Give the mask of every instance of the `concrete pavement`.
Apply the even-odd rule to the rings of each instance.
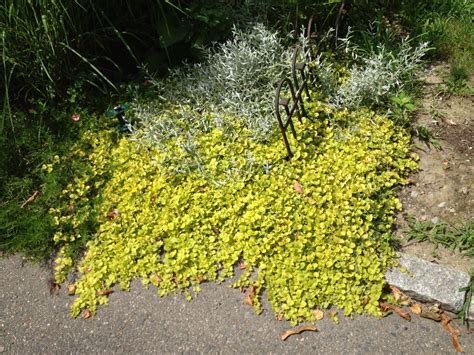
[[[449,335],[439,323],[414,316],[411,323],[395,315],[380,320],[370,317],[360,316],[353,320],[342,318],[338,326],[326,318],[316,324],[320,332],[308,332],[294,336],[283,342],[279,338],[281,333],[291,327],[287,322],[277,321],[267,305],[263,315],[256,315],[251,307],[244,304],[244,295],[226,284],[218,285],[210,283],[204,284],[198,297],[188,303],[181,294],[160,298],[152,288],[145,289],[137,282],[133,284],[130,292],[116,292],[111,295],[109,306],[100,308],[97,314],[91,319],[70,319],[69,307],[73,299],[63,287],[58,296],[50,296],[47,281],[51,273],[46,269],[28,262],[23,264],[20,255],[7,258],[0,258],[0,352],[11,354],[45,353],[49,354],[64,353],[125,353],[129,354],[156,353],[261,353],[380,354],[402,353],[407,354],[442,354],[455,353]],[[474,353],[474,335],[462,330],[460,340],[467,353]]]

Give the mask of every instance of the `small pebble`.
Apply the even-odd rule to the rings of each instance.
[[[0,346],[0,353],[3,353],[5,351],[5,347],[4,346]]]
[[[412,191],[410,195],[412,198],[417,198],[419,194],[417,191]]]
[[[439,222],[439,218],[437,217],[435,217],[431,219],[431,221],[433,224],[437,224]]]
[[[470,192],[469,191],[467,187],[465,186],[461,188],[461,192],[466,195]]]
[[[444,208],[446,206],[446,202],[440,202],[442,203],[438,204],[439,209],[440,208]]]

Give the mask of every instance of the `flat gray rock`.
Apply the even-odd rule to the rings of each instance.
[[[457,271],[446,266],[431,263],[411,255],[400,253],[400,264],[408,270],[408,272],[401,272],[399,268],[394,268],[386,273],[386,279],[388,283],[395,286],[411,297],[422,302],[437,303],[445,310],[456,313],[460,310],[464,302],[465,292],[459,292],[459,289],[467,286],[469,282],[470,278],[468,274],[463,272]],[[474,314],[472,304],[471,306],[471,319]]]

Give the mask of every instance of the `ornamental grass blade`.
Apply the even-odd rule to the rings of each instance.
[[[305,325],[292,329],[288,330],[282,333],[281,338],[281,340],[285,341],[289,336],[302,333],[304,331],[318,331],[318,330],[315,326],[309,325]]]

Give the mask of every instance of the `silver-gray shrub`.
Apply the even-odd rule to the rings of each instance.
[[[357,54],[359,49],[355,46],[346,46],[346,50],[350,51],[356,64],[351,67],[349,79],[333,90],[328,101],[338,108],[357,108],[362,106],[370,107],[387,101],[390,96],[395,95],[401,91],[407,80],[412,80],[412,76],[421,66],[423,62],[423,58],[429,49],[427,43],[423,43],[413,48],[410,40],[404,39],[397,51],[390,51],[382,44],[378,46],[376,51],[363,55]]]
[[[257,23],[245,30],[234,28],[232,38],[223,44],[205,50],[205,59],[204,63],[195,64],[172,70],[166,79],[149,78],[157,93],[158,101],[146,104],[140,103],[135,104],[135,113],[146,135],[155,140],[165,139],[174,134],[181,134],[184,128],[186,134],[218,127],[230,130],[248,128],[254,138],[260,140],[267,140],[276,124],[273,114],[274,91],[277,82],[288,73],[291,54],[291,49],[286,48],[277,34],[266,29],[264,25]],[[189,122],[189,107],[211,113],[211,115],[194,115],[193,122]],[[159,113],[165,112],[170,104],[183,107],[171,117]],[[163,122],[170,119],[170,123]]]

